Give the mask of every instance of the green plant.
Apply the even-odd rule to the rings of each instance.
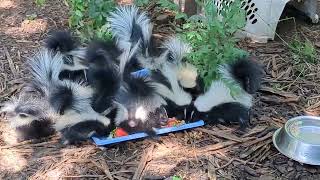
[[[35,13],[33,13],[29,15],[26,15],[27,19],[30,20],[35,20],[37,18],[37,14]]]
[[[289,47],[291,51],[293,58],[294,59],[296,64],[303,63],[303,62],[312,63],[316,63],[317,61],[317,53],[315,48],[313,44],[308,40],[302,41],[297,37],[295,37],[293,41],[289,44]]]
[[[142,6],[147,6],[150,2],[150,0],[134,0],[134,4],[141,7]]]
[[[173,175],[172,180],[181,180],[183,179],[179,176],[174,176]]]
[[[44,5],[46,1],[47,0],[35,0],[36,5],[40,7]]]
[[[186,41],[190,43],[193,49],[188,58],[191,63],[198,67],[200,74],[203,78],[207,87],[211,84],[212,80],[221,78],[218,69],[219,65],[226,63],[229,63],[242,56],[246,56],[246,52],[236,47],[236,40],[234,37],[235,32],[245,26],[245,14],[241,8],[241,2],[237,0],[229,6],[224,5],[220,16],[217,12],[217,10],[212,0],[207,0],[202,3],[198,1],[199,5],[204,8],[204,16],[195,16],[189,19],[182,27],[180,34]],[[230,86],[232,83],[227,82]]]
[[[74,28],[81,38],[81,39],[85,41],[91,38],[96,37],[104,39],[110,39],[111,35],[108,24],[106,19],[109,12],[113,10],[115,6],[115,2],[112,0],[68,0],[71,7],[71,15],[69,19],[69,25]]]

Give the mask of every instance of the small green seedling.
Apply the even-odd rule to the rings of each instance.
[[[45,4],[46,0],[35,0],[36,5],[40,7],[41,7]]]

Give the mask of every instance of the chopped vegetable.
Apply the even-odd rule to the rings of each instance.
[[[186,123],[184,122],[186,121],[181,120],[177,120],[174,116],[173,118],[169,118],[166,125],[164,126],[162,126],[162,128],[171,127],[178,126]],[[113,130],[110,134],[111,139],[112,138],[119,137],[127,136],[130,135],[123,129],[118,127],[117,128]]]
[[[121,128],[117,128],[115,132],[114,136],[117,137],[127,136],[129,134]]]

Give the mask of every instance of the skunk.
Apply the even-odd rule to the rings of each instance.
[[[130,62],[136,50],[138,45],[135,45],[132,49],[128,51],[124,51],[120,57],[120,79],[121,85],[115,97],[115,101],[114,101],[117,106],[117,112],[115,120],[115,124],[120,127],[124,128],[125,131],[129,133],[140,132],[145,132],[151,135],[155,135],[154,128],[160,127],[160,122],[167,118],[163,105],[167,105],[165,101],[157,92],[151,78],[142,76],[133,76],[131,70],[131,64]]]
[[[204,93],[204,83],[200,76],[198,75],[198,71],[196,67],[193,65],[187,62],[186,57],[191,50],[191,49],[190,45],[184,42],[180,39],[177,37],[172,36],[167,39],[163,44],[163,48],[167,50],[167,62],[170,62],[177,65],[177,77],[180,85],[184,90],[192,95],[193,100],[199,95],[203,93]]]
[[[153,69],[154,64],[161,64],[165,59],[166,54],[164,54],[162,48],[156,46],[156,42],[154,37],[152,35],[152,31],[153,27],[150,21],[145,12],[139,12],[139,10],[136,6],[132,5],[125,6],[121,6],[117,7],[115,11],[111,13],[108,19],[110,24],[112,33],[117,43],[118,48],[123,51],[128,51],[137,45],[138,47],[130,62],[138,66],[135,68],[139,69],[144,68]]]
[[[88,67],[87,68],[87,63],[85,59],[85,48],[80,47],[76,44],[78,43],[76,39],[72,36],[70,32],[66,31],[59,30],[57,31],[53,31],[45,41],[45,47],[50,50],[63,54],[63,63],[62,70],[59,76],[60,79],[72,79],[72,80],[81,78],[85,79],[86,77],[85,71]]]
[[[190,52],[190,46],[182,41],[176,37],[170,37],[163,43],[162,47],[164,51],[162,56],[165,57],[164,60],[159,63],[149,63],[148,66],[151,71],[151,76],[153,80],[156,87],[158,93],[166,100],[167,104],[165,107],[167,111],[169,117],[175,117],[179,119],[186,119],[187,109],[195,98],[197,97],[197,95],[202,93],[203,84],[201,84],[200,78],[195,67],[185,62],[186,55]]]
[[[34,57],[32,61],[30,62],[31,70],[35,80],[40,82],[46,88],[49,93],[48,100],[50,104],[59,116],[54,123],[54,128],[58,131],[62,132],[63,137],[62,139],[64,144],[72,144],[80,142],[92,136],[93,134],[97,136],[102,136],[110,132],[110,119],[101,115],[92,108],[91,103],[93,92],[92,88],[81,83],[68,80],[61,81],[55,72],[60,72],[63,66],[61,59],[61,55],[58,52],[52,59],[48,51],[41,51],[39,56]],[[77,124],[81,123],[83,128],[79,129]],[[105,130],[103,134],[101,134],[101,129]],[[53,58],[59,55],[60,55],[60,58]],[[55,65],[47,66],[51,63]],[[74,130],[79,133],[74,134]],[[86,128],[85,124],[89,124]]]
[[[151,42],[150,42],[152,35],[152,30],[153,28],[150,22],[150,20],[147,16],[145,12],[140,13],[138,8],[132,4],[128,6],[121,6],[117,7],[115,11],[110,13],[108,20],[111,26],[111,30],[113,35],[117,42],[117,46],[122,50],[128,50],[132,48],[137,44],[141,47],[142,51],[147,51]]]
[[[17,100],[13,99],[13,103],[8,104],[3,110],[9,113],[10,122],[17,131],[21,132],[22,139],[24,140],[48,136],[56,132],[61,132],[62,136],[62,142],[65,144],[73,144],[88,139],[91,135],[102,136],[110,132],[110,119],[107,118],[94,111],[91,106],[91,101],[93,92],[92,88],[81,83],[74,82],[69,80],[60,81],[59,76],[63,66],[63,55],[58,52],[54,53],[47,49],[43,49],[29,61],[30,70],[32,75],[32,79],[28,86],[26,93],[22,93],[22,100]],[[30,94],[31,90],[39,92],[36,95]],[[101,129],[104,129],[103,135]]]
[[[45,137],[51,136],[56,132],[53,125],[54,113],[51,113],[49,105],[46,100],[35,96],[35,97],[30,94],[26,93],[26,94],[21,93],[18,98],[13,97],[10,101],[6,102],[4,106],[1,110],[1,112],[6,112],[6,116],[9,120],[10,127],[16,131],[17,137],[17,141],[19,142],[32,139],[39,139]]]
[[[157,93],[161,95],[165,99],[167,103],[166,107],[168,114],[169,117],[185,118],[184,115],[184,109],[189,106],[192,102],[192,95],[184,90],[180,85],[178,81],[177,74],[177,68],[178,68],[175,64],[169,63],[164,63],[162,66],[159,70],[164,77],[165,77],[169,84],[169,87],[164,84],[160,82],[154,82],[154,84],[157,90]]]
[[[191,113],[191,119],[195,120],[197,119],[201,119],[205,120],[208,124],[219,123],[224,123],[228,124],[232,123],[239,122],[241,130],[249,125],[250,121],[250,109],[252,106],[252,96],[260,87],[263,74],[262,69],[258,64],[253,61],[245,59],[240,59],[232,64],[222,65],[219,67],[219,71],[223,77],[219,80],[213,81],[209,89],[203,94],[198,97],[193,103],[194,109]],[[234,95],[232,95],[230,90],[228,86],[228,82],[238,87],[239,92]]]
[[[100,113],[109,114],[104,111],[110,111],[114,107],[113,103],[114,97],[120,87],[119,58],[120,53],[117,47],[111,42],[107,42],[96,40],[89,44],[87,51],[87,55],[86,59],[87,59],[89,65],[88,72],[88,83],[93,87],[94,91],[92,102],[92,106],[94,110]]]
[[[32,59],[29,60],[29,67],[31,71],[32,75],[32,79],[25,86],[20,94],[18,98],[12,98],[11,101],[7,102],[1,111],[6,112],[6,113],[12,128],[15,129],[19,136],[18,141],[33,139],[37,139],[42,137],[46,137],[55,133],[54,122],[56,118],[56,115],[50,105],[49,101],[50,91],[50,87],[58,78],[61,69],[60,68],[62,65],[62,58],[61,54],[54,55],[50,52],[46,50],[42,50]]]

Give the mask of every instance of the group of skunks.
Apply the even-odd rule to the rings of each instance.
[[[168,117],[172,117],[189,122],[204,120],[206,124],[224,123],[222,124],[239,123],[241,128],[248,126],[250,121],[250,110],[252,106],[253,94],[259,89],[263,73],[262,69],[259,64],[249,59],[239,59],[230,64],[221,64],[218,68],[222,78],[218,80],[213,80],[211,86],[205,90],[202,80],[196,67],[186,62],[187,55],[191,50],[188,44],[174,36],[169,37],[159,45],[156,44],[152,32],[152,25],[145,12],[141,12],[134,6],[119,6],[108,18],[114,38],[110,42],[99,40],[94,40],[86,47],[80,47],[70,33],[66,31],[56,31],[47,38],[44,45],[27,63],[32,76],[23,88],[19,95],[6,103],[2,109],[5,113],[10,125],[18,135],[18,141],[37,139],[49,136],[59,132],[63,144],[75,144],[89,139],[93,136],[99,137],[106,136],[116,127],[120,127],[130,134],[137,132],[145,132],[151,135],[155,135],[154,129],[166,123]],[[240,93],[232,95],[224,80],[237,84],[241,89]],[[138,74],[139,70],[147,70],[145,75]]]

